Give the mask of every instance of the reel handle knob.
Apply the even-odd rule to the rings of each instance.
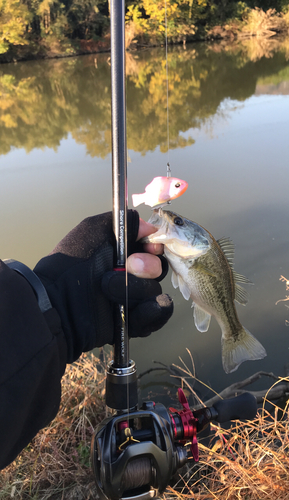
[[[256,398],[252,394],[247,392],[233,398],[228,399],[219,401],[215,403],[213,407],[217,412],[217,416],[213,419],[220,423],[238,419],[239,420],[252,420],[256,417],[257,409],[257,405]]]

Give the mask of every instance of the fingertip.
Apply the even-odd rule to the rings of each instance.
[[[155,255],[162,255],[164,252],[164,246],[163,244],[155,243],[145,243],[143,246],[144,250],[149,253]]]
[[[127,260],[127,271],[136,276],[141,278],[154,279],[158,277],[162,272],[162,265],[160,260],[157,256],[147,253],[136,253],[129,256]]]
[[[136,253],[135,255],[130,256],[127,261],[127,269],[129,273],[133,274],[138,277],[143,277],[144,272],[145,264],[142,258],[141,257],[137,257]]]

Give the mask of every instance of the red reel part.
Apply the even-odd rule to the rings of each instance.
[[[190,449],[193,457],[196,462],[199,460],[199,455],[197,437],[197,425],[198,419],[194,417],[193,413],[190,408],[186,397],[182,389],[180,387],[178,390],[178,397],[179,401],[183,408],[183,410],[177,410],[173,408],[169,408],[173,429],[175,439],[180,441],[183,444],[190,440],[191,440],[191,445]],[[177,415],[182,423],[177,422]],[[179,431],[181,426],[181,432]]]

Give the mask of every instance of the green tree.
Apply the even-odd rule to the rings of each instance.
[[[288,0],[247,0],[247,3],[250,8],[254,8],[257,7],[262,9],[266,11],[266,10],[271,9],[269,8],[275,9],[280,12],[283,11],[287,11],[289,6],[289,4]]]
[[[72,0],[66,3],[67,15],[70,29],[70,33],[73,38],[90,39],[98,36],[102,36],[105,31],[109,26],[108,9],[108,0]]]
[[[65,4],[58,0],[46,0],[38,1],[36,0],[38,5],[37,4],[36,14],[39,20],[41,34],[44,38],[50,35],[53,35],[57,37],[57,39],[64,37],[68,30],[68,23],[65,10]]]
[[[8,51],[11,46],[28,45],[28,37],[30,29],[30,24],[32,20],[32,16],[27,6],[22,2],[18,0],[0,0],[0,54]]]
[[[187,37],[195,33],[195,27],[192,12],[193,0],[141,0],[137,5],[133,4],[129,5],[126,17],[127,23],[135,25],[135,32],[138,37],[146,38],[151,42],[160,42],[164,40],[166,35],[169,41],[180,41]],[[199,7],[207,0],[197,0],[195,4]]]

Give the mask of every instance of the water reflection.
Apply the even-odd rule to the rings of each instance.
[[[0,154],[6,154],[13,148],[23,148],[28,152],[35,148],[49,147],[55,149],[69,133],[76,142],[85,145],[88,155],[104,158],[110,151],[110,68],[108,55],[96,55],[62,60],[2,65],[0,71],[0,131],[1,137]],[[226,99],[243,101],[265,86],[268,92],[282,81],[283,93],[288,89],[283,80],[289,80],[287,57],[289,50],[285,42],[269,44],[269,40],[259,41],[254,44],[248,40],[245,45],[226,45],[224,49],[222,44],[194,45],[184,50],[178,47],[171,50],[168,55],[169,93],[170,148],[179,148],[194,144],[194,138],[182,134],[193,128],[199,128],[219,111],[220,104]],[[163,48],[136,54],[127,53],[127,97],[128,149],[144,154],[159,147],[161,152],[167,149],[166,71]]]
[[[255,40],[242,45],[194,44],[185,51],[177,47],[169,51],[169,73],[170,161],[173,175],[187,180],[190,186],[184,196],[173,202],[173,210],[201,224],[217,238],[229,236],[236,245],[236,270],[254,282],[247,307],[238,309],[240,320],[263,344],[269,354],[265,360],[243,364],[236,372],[228,376],[223,372],[221,361],[220,329],[213,320],[208,332],[201,334],[194,328],[191,307],[171,285],[169,276],[163,283],[163,289],[173,296],[175,304],[174,316],[165,328],[148,338],[131,342],[131,355],[141,372],[153,365],[153,359],[169,364],[178,362],[179,355],[190,365],[187,346],[193,354],[198,378],[218,390],[261,369],[283,375],[283,367],[288,360],[288,329],[285,324],[287,309],[274,303],[283,296],[284,284],[279,281],[280,275],[288,277],[288,185],[289,79],[288,42],[284,41],[278,46]],[[28,62],[0,66],[0,191],[1,231],[0,254],[2,258],[13,257],[32,266],[56,244],[70,229],[86,216],[111,209],[110,104],[110,76],[109,55],[102,54],[55,61]],[[140,192],[157,175],[165,175],[167,158],[167,122],[164,49],[128,54],[127,75],[127,130],[130,161],[128,168],[129,193]],[[142,378],[145,393],[155,384],[168,384],[168,379],[159,374]],[[140,207],[140,214],[146,220],[151,215],[148,207]],[[200,388],[203,398],[210,396],[208,389]]]

